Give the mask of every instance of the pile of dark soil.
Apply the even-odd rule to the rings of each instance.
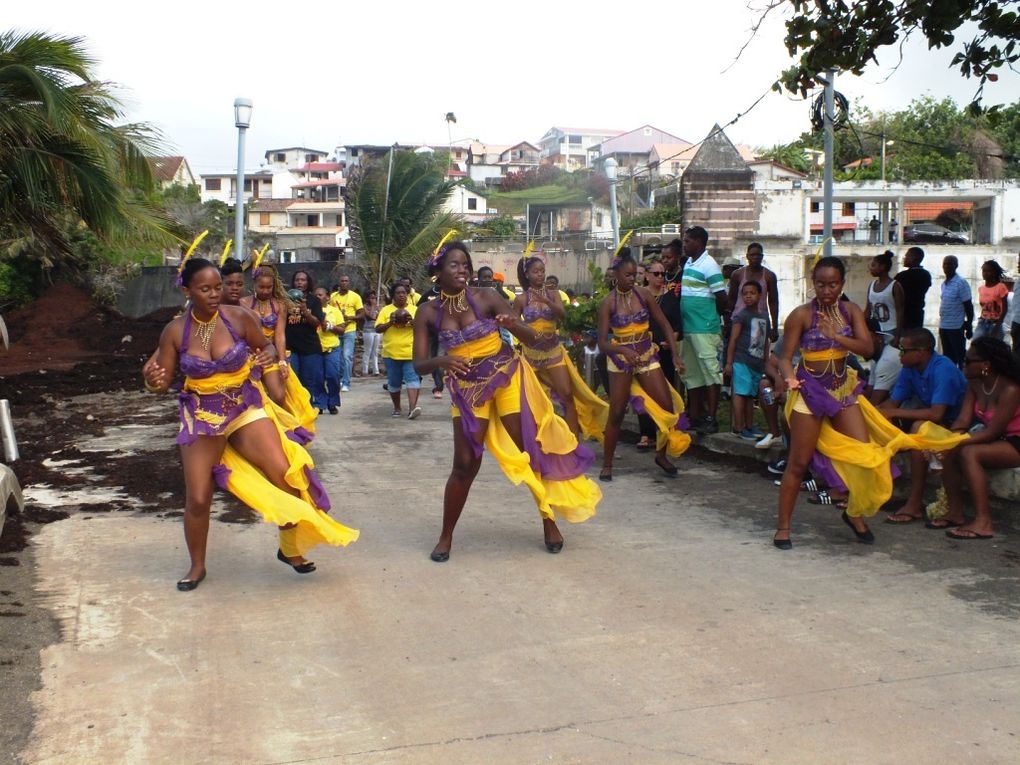
[[[59,283],[54,285],[39,299],[23,308],[4,316],[11,339],[11,348],[6,352],[0,351],[0,382],[11,376],[29,372],[67,372],[83,362],[103,362],[131,359],[133,364],[141,357],[146,357],[154,350],[163,327],[175,312],[171,308],[137,320],[127,319],[98,304],[84,291],[70,284]]]

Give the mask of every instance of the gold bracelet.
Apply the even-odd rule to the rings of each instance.
[[[143,384],[146,391],[152,393],[160,393],[163,391],[159,387],[151,385],[147,379],[143,379]]]

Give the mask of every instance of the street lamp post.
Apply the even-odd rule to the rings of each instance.
[[[243,260],[245,256],[244,241],[244,181],[245,133],[250,124],[253,104],[250,99],[238,98],[234,100],[235,125],[238,129],[238,149],[236,175],[235,224],[234,246],[239,258]]]
[[[606,176],[609,182],[609,189],[611,220],[611,226],[613,231],[614,253],[619,246],[619,225],[616,192],[616,185],[618,164],[614,157],[610,157],[605,160],[604,167]]]

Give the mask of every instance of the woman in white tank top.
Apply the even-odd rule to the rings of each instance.
[[[893,257],[889,250],[882,254],[874,257],[869,266],[869,270],[872,276],[876,277],[869,287],[865,315],[878,323],[882,334],[886,335],[892,346],[898,347],[902,326],[904,298],[902,286],[890,277]]]

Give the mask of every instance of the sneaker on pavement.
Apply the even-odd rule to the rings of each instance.
[[[754,445],[756,449],[766,450],[770,448],[773,443],[779,439],[769,432]]]
[[[349,385],[342,385],[341,388],[341,392],[350,392],[350,388]]]
[[[412,410],[408,415],[408,419],[413,420],[417,419],[421,415],[422,411],[421,407],[416,406]]]
[[[787,461],[785,457],[781,457],[774,462],[769,464],[767,467],[768,472],[775,475],[782,475],[785,471]]]
[[[761,439],[767,434],[761,430],[757,427],[753,427],[749,430],[754,434],[756,441]]]
[[[401,417],[403,416],[401,411],[399,410],[394,410],[391,415],[391,417]]]
[[[744,440],[753,441],[757,441],[759,437],[752,429],[746,428],[744,430],[740,431],[738,435],[740,439]]]

